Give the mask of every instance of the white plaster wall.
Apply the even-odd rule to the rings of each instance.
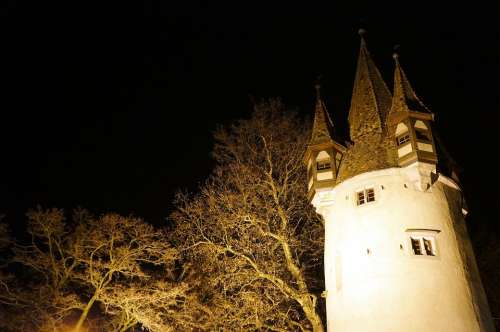
[[[453,224],[464,220],[454,220],[449,211],[449,205],[443,190],[446,186],[455,186],[451,180],[436,181],[427,191],[418,190],[406,173],[411,172],[410,168],[392,168],[362,174],[345,181],[330,190],[317,193],[312,202],[325,219],[325,270],[327,297],[327,313],[328,331],[343,332],[398,331],[452,331],[456,332],[495,331],[487,324],[481,328],[474,307],[471,289],[461,259],[458,242],[462,240],[454,233]],[[414,256],[409,243],[407,229],[431,229],[440,231],[435,235],[438,248],[438,257]],[[370,186],[375,189],[376,201],[362,206],[356,206],[354,191]]]

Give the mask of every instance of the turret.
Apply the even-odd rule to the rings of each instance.
[[[304,161],[307,165],[308,183],[309,199],[312,200],[317,192],[327,189],[331,189],[335,184],[342,157],[345,152],[345,148],[339,141],[334,138],[334,127],[325,105],[320,94],[320,85],[316,83],[316,100],[314,122],[310,141],[304,157]]]
[[[397,147],[397,157],[398,165],[402,167],[412,165],[416,170],[414,180],[422,190],[426,190],[431,185],[432,177],[436,172],[436,165],[438,161],[432,130],[432,123],[434,119],[434,115],[423,103],[416,95],[400,64],[398,55],[396,52],[393,56],[395,61],[394,84],[394,90],[391,108],[387,120],[388,135],[393,140]]]

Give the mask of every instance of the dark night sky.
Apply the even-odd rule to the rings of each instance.
[[[471,210],[471,219],[475,224],[493,225],[500,200],[496,188],[497,162],[498,78],[499,37],[493,8],[445,8],[441,10],[424,8],[418,13],[401,8],[401,13],[379,8],[330,8],[317,5],[310,9],[294,7],[286,14],[282,8],[253,8],[222,5],[206,6],[196,3],[174,8],[166,2],[151,1],[134,5],[106,5],[64,8],[31,7],[12,0],[2,7],[1,35],[2,95],[0,142],[1,159],[0,208],[11,224],[18,224],[27,208],[37,206],[70,208],[82,206],[97,212],[111,211],[142,216],[153,223],[161,223],[171,210],[173,193],[180,188],[194,189],[210,172],[211,132],[216,126],[250,114],[249,94],[256,97],[281,96],[287,104],[305,114],[312,113],[314,96],[313,83],[318,73],[323,75],[323,96],[338,128],[344,135],[359,43],[357,32],[362,20],[367,30],[367,42],[372,55],[392,88],[392,46],[400,43],[401,61],[418,94],[436,115],[439,132],[456,161],[464,168],[463,183]]]

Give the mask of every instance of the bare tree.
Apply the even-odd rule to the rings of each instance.
[[[175,261],[177,257],[177,250],[169,245],[166,232],[156,229],[138,219],[126,218],[116,215],[107,215],[102,218],[88,221],[88,233],[75,255],[81,266],[81,273],[76,277],[81,283],[90,286],[90,297],[75,327],[80,328],[93,305],[97,301],[105,305],[107,313],[115,315],[115,327],[120,331],[125,331],[138,323],[152,331],[167,331],[171,329],[178,330],[182,327],[203,325],[204,323],[196,320],[196,304],[190,301],[189,286],[175,275]]]
[[[116,287],[109,289],[103,298],[105,306],[105,312],[114,316],[112,323],[114,331],[124,332],[138,323],[144,328],[153,332],[208,330],[211,325],[211,312],[206,308],[198,303],[195,296],[189,292],[190,285],[183,283],[174,285],[163,281],[149,282],[145,285],[141,284],[137,285],[132,284],[125,287]]]
[[[7,224],[2,222],[4,215],[0,215],[0,330],[7,330],[11,329],[11,319],[9,319],[12,313],[11,308],[18,305],[18,300],[15,293],[12,290],[13,281],[15,280],[11,273],[6,270],[7,264],[8,266],[9,246],[11,245],[12,241],[9,235]]]
[[[77,266],[77,261],[69,253],[69,248],[73,243],[74,237],[66,228],[62,211],[55,209],[44,211],[39,209],[27,212],[28,222],[28,232],[30,236],[30,243],[26,245],[16,244],[13,249],[14,253],[11,263],[17,263],[26,268],[20,275],[13,286],[14,292],[10,295],[17,301],[12,314],[17,314],[16,324],[22,325],[22,330],[53,331],[64,325],[64,320],[83,305],[80,299],[68,286],[71,277]]]
[[[63,330],[80,331],[84,325],[90,326],[89,316],[97,316],[105,324],[111,321],[106,330],[126,331],[137,325],[144,327],[151,331],[167,331],[177,326],[197,323],[186,311],[193,308],[185,304],[190,297],[187,284],[179,281],[175,274],[177,250],[171,247],[164,231],[155,229],[138,218],[124,217],[114,214],[107,214],[97,219],[82,209],[75,213],[73,223],[65,223],[63,211],[55,209],[45,211],[40,209],[28,213],[28,230],[32,237],[30,245],[16,247],[13,262],[19,263],[28,269],[26,282],[16,288],[27,290],[18,292],[23,307],[29,309],[23,321],[25,330],[54,331]]]
[[[250,120],[241,120],[229,128],[217,130],[215,134],[216,143],[213,154],[217,164],[212,175],[195,196],[179,194],[176,202],[177,210],[171,215],[177,226],[178,239],[184,246],[184,251],[199,269],[200,276],[206,280],[200,294],[211,307],[221,326],[230,329],[253,329],[277,331],[294,330],[324,331],[318,308],[318,294],[323,287],[322,267],[323,227],[321,220],[308,201],[305,185],[305,169],[302,160],[308,138],[306,126],[295,114],[286,111],[282,103],[274,100],[257,105]]]
[[[12,276],[4,270],[6,266],[5,256],[5,252],[11,243],[11,241],[8,230],[7,224],[1,222],[4,216],[0,214],[0,251],[1,255],[0,264],[0,304],[13,304],[11,293],[9,286],[9,282]]]

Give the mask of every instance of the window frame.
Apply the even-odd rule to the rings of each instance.
[[[409,131],[406,132],[401,134],[396,137],[396,143],[398,147],[402,146],[409,142],[411,142],[411,136]]]
[[[370,186],[362,189],[355,192],[355,200],[356,206],[363,206],[369,204],[377,202],[375,188],[374,186]],[[362,197],[362,199],[359,198]]]
[[[438,230],[407,230],[408,245],[410,256],[417,258],[435,259],[439,258],[439,253],[438,240],[437,236],[440,231]],[[414,241],[418,241],[419,248],[420,254],[415,253],[414,246]],[[428,243],[431,245],[431,254],[429,254],[428,246],[425,244]]]
[[[423,142],[428,143],[432,142],[432,140],[430,136],[430,132],[427,130],[420,128],[415,128],[415,136],[417,140]]]
[[[331,159],[329,157],[328,159],[324,159],[316,161],[316,170],[318,171],[322,171],[331,169],[332,167]],[[319,166],[322,165],[327,165],[323,167],[321,167]]]

